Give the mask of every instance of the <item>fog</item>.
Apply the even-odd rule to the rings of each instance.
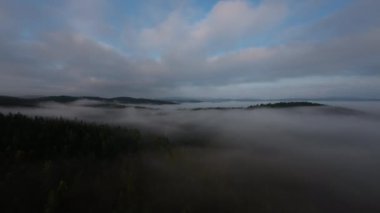
[[[57,117],[120,125],[141,130],[142,134],[153,134],[167,137],[173,146],[171,153],[146,151],[143,156],[148,187],[146,199],[152,199],[152,205],[171,211],[187,205],[186,211],[191,212],[207,209],[220,212],[248,212],[255,210],[262,212],[380,212],[380,186],[380,102],[322,102],[328,107],[313,107],[285,109],[225,110],[200,110],[196,111],[189,109],[200,104],[184,104],[172,106],[145,106],[141,108],[130,107],[117,109],[88,107],[83,101],[68,105],[47,103],[38,108],[2,108],[1,112],[21,112],[25,114]],[[249,106],[250,102],[228,102],[223,106]]]

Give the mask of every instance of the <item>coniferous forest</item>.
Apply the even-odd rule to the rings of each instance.
[[[2,212],[101,212],[136,211],[139,207],[139,180],[138,154],[140,138],[139,131],[120,127],[86,123],[78,121],[37,117],[30,118],[20,114],[0,114],[0,204]]]

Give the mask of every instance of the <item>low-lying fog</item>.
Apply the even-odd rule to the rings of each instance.
[[[184,143],[171,154],[146,153],[147,171],[156,175],[147,177],[147,181],[150,185],[146,199],[150,199],[160,207],[169,210],[176,210],[187,206],[184,211],[197,212],[206,208],[218,212],[250,212],[254,210],[265,212],[380,212],[380,136],[380,102],[321,102],[330,106],[348,108],[358,111],[342,111],[327,107],[314,107],[282,109],[230,110],[188,110],[188,108],[199,107],[198,103],[169,106],[148,106],[155,109],[122,108],[118,109],[85,107],[82,102],[69,105],[47,104],[40,108],[1,109],[1,112],[20,112],[31,115],[55,116],[122,125],[138,128],[143,132],[151,132],[167,136],[171,143]],[[212,106],[247,106],[258,103],[238,102],[214,103]]]

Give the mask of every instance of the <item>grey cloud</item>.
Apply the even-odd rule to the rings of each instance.
[[[94,94],[98,92],[102,93],[101,90],[91,92],[91,89],[95,89],[100,85],[119,85],[119,89],[127,89],[129,85],[140,86],[135,83],[142,79],[140,77],[137,81],[137,75],[136,70],[126,57],[118,53],[110,47],[95,42],[90,39],[80,35],[59,33],[53,33],[45,36],[43,41],[37,41],[25,43],[21,42],[10,44],[5,44],[9,47],[3,50],[2,54],[6,56],[1,62],[3,75],[16,76],[22,79],[33,81],[38,80],[48,88],[52,85],[65,87],[75,93],[81,93],[90,92]],[[19,85],[21,91],[26,90]],[[95,88],[90,87],[95,86]]]
[[[369,0],[352,3],[330,16],[292,33],[287,32],[283,44],[265,47],[248,47],[236,50],[235,45],[243,37],[254,36],[272,28],[277,28],[279,23],[286,20],[285,15],[301,14],[301,11],[291,11],[295,1],[288,1],[288,12],[284,12],[284,2],[276,1],[269,1],[253,6],[243,1],[233,2],[221,2],[201,21],[195,24],[190,22],[181,14],[182,8],[175,10],[169,18],[150,28],[136,29],[134,36],[134,50],[124,51],[123,46],[110,45],[98,38],[105,36],[86,21],[99,18],[99,26],[106,24],[103,17],[104,13],[97,5],[103,5],[101,0],[87,13],[82,15],[71,12],[70,5],[63,5],[62,11],[51,12],[49,8],[57,9],[58,3],[38,8],[32,5],[15,2],[3,7],[7,12],[1,14],[0,41],[1,92],[12,94],[32,93],[39,94],[56,93],[111,96],[118,95],[147,96],[157,97],[186,95],[191,96],[230,94],[232,96],[243,92],[242,84],[259,85],[247,87],[253,90],[265,84],[267,88],[275,88],[279,81],[286,79],[307,79],[337,77],[354,77],[359,79],[378,78],[380,63],[380,22],[375,10],[377,2]],[[234,23],[223,22],[223,12],[227,11],[228,4],[233,4],[237,12],[226,16],[229,21],[234,22],[242,20],[241,16],[256,12],[261,17],[255,23],[256,15],[246,24],[234,26]],[[351,88],[361,90],[356,94],[365,94],[380,95],[379,88],[375,86],[364,86],[360,88]],[[326,39],[314,40],[312,35],[330,34],[333,29],[336,34]],[[88,30],[77,30],[72,25],[75,20],[80,24],[88,26]],[[314,7],[312,1],[308,1],[295,9]],[[22,36],[24,28],[32,32],[32,38]],[[162,52],[155,58],[146,55],[150,51]],[[308,86],[294,80],[301,90]],[[331,90],[342,91],[329,82]],[[39,28],[48,23],[55,27]],[[282,8],[280,14],[273,14],[278,8]],[[219,50],[217,56],[209,54]],[[72,2],[71,8],[79,6]],[[32,16],[40,11],[42,15]],[[215,88],[204,92],[208,88]],[[70,13],[73,17],[67,18]]]
[[[361,1],[349,1],[346,6],[342,9],[317,21],[315,21],[307,25],[299,25],[289,28],[285,32],[280,34],[277,38],[286,41],[321,41],[348,35],[349,34],[359,34],[369,30],[378,29],[380,26],[380,18],[377,10],[380,6],[380,2],[375,0],[363,0]]]

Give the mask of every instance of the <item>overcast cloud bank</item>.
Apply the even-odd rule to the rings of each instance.
[[[349,96],[379,98],[380,39],[379,1],[373,0],[331,1],[319,0],[295,1],[291,0],[233,1],[145,1],[141,4],[137,1],[55,1],[37,0],[25,3],[19,0],[5,0],[0,3],[0,93],[11,95],[54,95],[58,94],[118,96],[163,97],[179,96],[194,97],[229,97],[272,98]]]

